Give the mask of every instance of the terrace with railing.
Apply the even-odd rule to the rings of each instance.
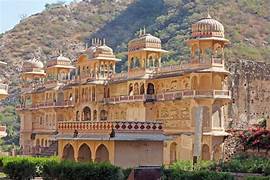
[[[225,99],[229,99],[231,98],[230,91],[228,90],[184,90],[180,91],[176,91],[163,93],[159,93],[155,95],[143,95],[123,96],[119,96],[115,97],[107,98],[104,99],[104,103],[112,103],[112,104],[128,102],[138,102],[157,101],[162,101],[173,100],[189,98],[210,98]]]
[[[159,122],[149,121],[106,121],[102,122],[84,121],[61,121],[63,122],[58,122],[58,132],[64,132],[68,133],[69,132],[73,133],[76,130],[80,132],[85,132],[89,133],[93,132],[98,133],[98,132],[103,133],[109,133],[113,130],[112,129],[116,132],[144,132],[148,131],[153,132],[161,132],[163,129],[163,124]]]
[[[149,75],[159,75],[162,73],[171,73],[179,71],[183,71],[182,72],[190,70],[203,69],[214,67],[224,67],[224,63],[222,59],[223,58],[211,58],[213,59],[203,61],[202,59],[200,63],[198,60],[194,60],[189,63],[183,63],[175,65],[164,66],[160,67],[152,67],[144,69],[133,71],[120,73],[114,74],[110,77],[112,81],[125,80],[129,78],[134,78],[143,76],[148,74]]]

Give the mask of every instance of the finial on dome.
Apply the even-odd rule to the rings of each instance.
[[[144,36],[146,33],[146,29],[144,25],[143,34]]]
[[[211,18],[210,13],[210,8],[208,6],[207,13],[207,18]]]

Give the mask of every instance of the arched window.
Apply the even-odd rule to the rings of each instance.
[[[149,58],[149,67],[153,67],[154,65],[153,57],[151,55]]]
[[[96,153],[96,157],[95,162],[109,162],[109,152],[106,146],[102,144],[97,148]]]
[[[79,121],[80,119],[80,115],[79,111],[76,111],[76,121]]]
[[[84,115],[83,120],[86,121],[90,121],[91,119],[91,109],[90,108],[86,106],[85,108],[84,106],[83,113],[83,117]]]
[[[92,101],[95,101],[95,87],[92,87]]]
[[[129,85],[129,94],[130,96],[133,95],[133,84],[131,82]]]
[[[212,49],[210,48],[206,48],[204,52],[204,57],[201,62],[202,63],[210,62],[212,58]]]
[[[113,66],[112,62],[109,66],[109,70],[112,71],[113,71]]]
[[[107,87],[107,95],[108,99],[110,96],[110,89],[111,88]]]
[[[91,160],[91,151],[88,145],[86,144],[84,144],[80,146],[78,153],[78,161],[81,162],[90,162]]]
[[[133,69],[134,67],[134,58],[132,57],[130,61],[130,69]]]
[[[93,120],[96,121],[97,119],[97,110],[94,110],[93,113]]]
[[[145,93],[144,84],[145,83],[141,83],[140,88],[140,94],[143,95]]]
[[[66,160],[70,160],[74,161],[75,160],[74,155],[74,149],[72,145],[70,144],[66,144],[68,145],[65,145],[63,152],[63,154],[62,159]]]
[[[148,83],[147,90],[147,94],[151,94],[150,95],[155,93],[155,89],[154,84],[150,83]]]
[[[139,58],[136,57],[134,60],[134,66],[132,67],[136,68],[139,68],[140,67],[140,63]]]
[[[138,83],[135,83],[134,86],[134,95],[138,95],[139,93],[139,87]]]
[[[108,114],[106,110],[101,110],[100,115],[100,120],[104,121],[107,120],[107,114]]]
[[[155,67],[158,67],[159,66],[159,62],[158,59],[155,59],[154,64]]]
[[[38,138],[36,141],[36,146],[39,147],[40,145],[40,140]]]

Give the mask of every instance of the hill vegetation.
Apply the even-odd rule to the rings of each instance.
[[[64,55],[74,60],[78,54],[85,48],[85,44],[90,43],[90,39],[95,37],[106,38],[106,43],[114,49],[118,57],[124,59],[117,68],[117,71],[125,70],[127,43],[138,33],[139,29],[145,27],[148,32],[161,38],[164,49],[171,51],[164,59],[164,63],[170,64],[177,63],[184,60],[188,60],[189,50],[184,41],[190,38],[191,24],[195,22],[206,15],[209,6],[211,16],[221,22],[225,28],[225,35],[231,42],[226,51],[227,60],[244,59],[259,61],[270,62],[270,0],[146,0],[84,0],[79,2],[74,2],[68,5],[61,3],[51,4],[47,4],[44,11],[21,20],[21,22],[9,31],[0,35],[0,60],[8,63],[8,67],[0,69],[1,78],[7,79],[11,87],[8,101],[14,103],[17,97],[19,80],[18,75],[22,65],[22,62],[36,56],[45,62],[62,51]],[[15,110],[7,109],[0,118],[2,123],[12,126],[12,129],[8,131],[9,135],[18,130],[18,119],[5,113],[13,114]],[[19,140],[17,136],[9,136],[3,140],[8,144],[10,139],[17,144]]]

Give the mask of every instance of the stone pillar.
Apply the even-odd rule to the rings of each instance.
[[[199,106],[195,108],[195,126],[194,143],[193,160],[194,162],[192,163],[197,162],[197,161],[201,155],[201,151],[202,147],[201,148],[202,140],[202,129],[203,113],[203,108],[200,106]]]

